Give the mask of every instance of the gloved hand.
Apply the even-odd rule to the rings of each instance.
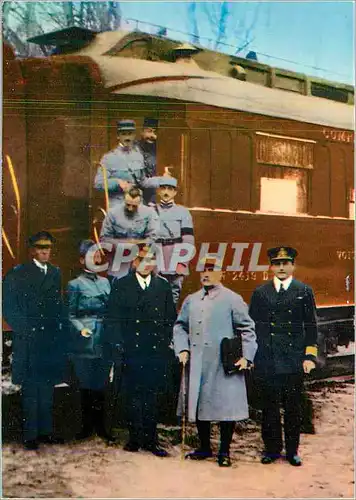
[[[85,328],[81,330],[81,334],[82,336],[87,338],[91,336],[92,335],[92,331],[90,329],[86,328]]]
[[[304,373],[309,374],[312,370],[316,368],[316,363],[310,360],[304,360],[303,365],[303,367]]]
[[[250,367],[248,360],[246,358],[242,357],[234,364],[235,366],[239,367],[239,370],[249,369]]]
[[[181,351],[178,356],[179,358],[179,362],[183,364],[183,366],[186,365],[189,359],[189,352],[187,351]]]

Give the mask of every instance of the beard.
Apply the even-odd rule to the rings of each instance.
[[[156,143],[155,141],[151,143],[152,142],[147,142],[146,140],[142,139],[141,142],[141,146],[145,153],[155,156],[156,154]]]

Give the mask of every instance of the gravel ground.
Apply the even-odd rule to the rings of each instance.
[[[315,386],[310,394],[314,406],[316,434],[302,434],[300,452],[303,459],[303,468],[294,468],[282,460],[266,467],[259,463],[259,456],[262,445],[258,426],[252,421],[241,423],[234,436],[232,451],[233,466],[229,469],[220,469],[213,458],[203,462],[182,461],[180,444],[173,445],[177,435],[177,430],[161,427],[161,439],[170,453],[170,458],[158,458],[146,452],[132,453],[124,452],[121,446],[109,447],[99,438],[94,438],[81,443],[69,443],[53,446],[42,446],[40,451],[24,451],[19,444],[7,444],[3,446],[3,497],[28,498],[32,497],[113,498],[257,498],[354,498],[354,384],[341,383]],[[188,443],[193,446],[195,438],[195,427],[188,427]],[[216,451],[218,440],[214,431],[213,444]],[[121,442],[125,441],[126,433],[122,431]]]

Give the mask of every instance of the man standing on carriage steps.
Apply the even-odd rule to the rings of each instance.
[[[118,139],[118,145],[102,157],[94,182],[94,187],[103,192],[107,191],[109,196],[109,202],[110,208],[123,201],[124,193],[132,187],[137,187],[143,190],[144,194],[146,189],[151,188],[156,188],[158,185],[158,179],[147,174],[146,170],[144,157],[141,151],[135,142],[136,132],[136,127],[135,120],[120,120],[117,125]]]
[[[157,134],[158,120],[154,118],[145,117],[141,134],[141,139],[137,141],[137,145],[141,152],[144,158],[145,170],[146,177],[152,177],[156,176],[156,148]],[[148,205],[155,202],[155,188],[147,188],[144,192],[144,203]]]
[[[160,201],[155,207],[159,222],[156,243],[162,244],[162,250],[164,265],[164,269],[160,269],[160,274],[166,278],[170,284],[172,291],[174,303],[177,306],[182,288],[184,277],[189,274],[188,264],[179,263],[174,269],[169,268],[174,249],[176,243],[187,243],[194,246],[194,238],[193,223],[191,215],[189,211],[186,207],[175,204],[174,200],[177,193],[177,179],[167,176],[162,176],[159,180],[159,187],[157,191]]]
[[[283,446],[280,405],[284,406],[284,427],[286,458],[292,466],[301,466],[302,462],[298,454],[301,420],[301,397],[303,386],[303,373],[307,374],[316,367],[317,345],[317,326],[315,301],[312,289],[305,284],[293,278],[294,264],[297,252],[294,248],[285,246],[268,249],[267,253],[270,260],[270,268],[274,276],[273,280],[257,288],[252,295],[249,311],[251,318],[255,321],[258,349],[255,360],[255,369],[256,381],[261,390],[262,402],[262,436],[265,448],[261,460],[262,464],[270,464],[280,457]]]

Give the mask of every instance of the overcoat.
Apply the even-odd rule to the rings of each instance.
[[[94,187],[99,190],[103,191],[105,187],[103,168],[105,169],[110,200],[110,206],[114,207],[118,202],[122,202],[124,198],[124,193],[118,184],[117,179],[121,179],[139,187],[145,191],[148,188],[154,188],[158,187],[158,178],[152,177],[148,177],[145,170],[145,166],[144,157],[136,144],[132,149],[128,150],[123,146],[119,144],[116,148],[110,151],[103,156],[100,162],[100,166],[97,171],[94,182]]]
[[[282,374],[303,373],[303,361],[308,358],[306,351],[306,346],[315,346],[317,342],[317,324],[315,300],[312,289],[307,285],[293,278],[290,285],[282,296],[277,293],[272,280],[257,288],[252,295],[249,312],[256,324],[256,330],[258,346],[255,362],[255,372],[258,377],[269,377],[275,374]]]
[[[71,356],[81,388],[97,390],[103,389],[108,380],[110,366],[110,362],[102,357],[102,341],[101,337],[103,329],[103,318],[106,311],[110,290],[110,285],[107,279],[98,275],[84,271],[80,276],[68,283],[67,290],[68,307],[71,338]],[[85,327],[92,331],[91,337],[82,337],[81,332]]]
[[[203,295],[206,290],[202,289],[186,298],[174,327],[174,348],[177,356],[181,351],[186,350],[190,352],[188,399],[188,417],[190,421],[195,421],[197,416],[199,420],[214,421],[234,421],[248,418],[248,406],[244,373],[237,373],[229,376],[225,375],[220,356],[220,344],[224,337],[232,338],[241,333],[243,356],[252,362],[257,348],[253,322],[248,313],[248,308],[241,296],[220,284],[209,291],[209,295]],[[178,405],[178,414],[181,414],[182,393]]]
[[[123,379],[126,390],[137,388],[157,391],[166,389],[167,370],[172,351],[169,347],[172,340],[172,332],[176,314],[171,291],[169,284],[164,278],[151,274],[151,281],[149,286],[146,290],[142,290],[136,277],[134,272],[113,282],[104,329],[104,341],[105,351],[114,352],[110,357],[114,359],[118,350],[122,352],[123,368]]]
[[[39,381],[44,380],[54,384],[64,381],[68,343],[68,337],[64,319],[64,314],[61,295],[61,274],[59,268],[48,263],[46,275],[33,261],[17,266],[8,272],[3,283],[3,310],[4,318],[12,329],[13,338],[12,349],[13,353],[12,372],[12,379],[14,384],[21,384],[26,380],[32,379]]]

